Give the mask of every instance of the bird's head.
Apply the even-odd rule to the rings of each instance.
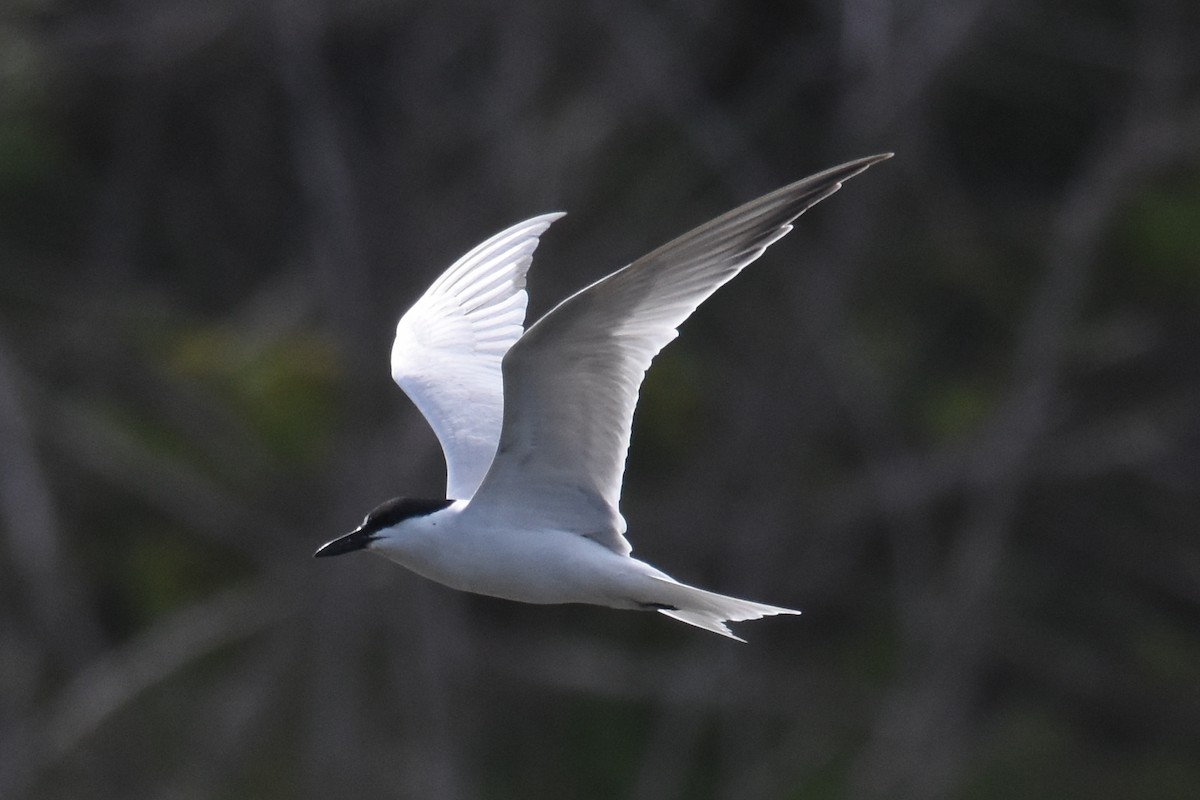
[[[370,547],[371,543],[380,537],[382,532],[398,526],[406,520],[426,516],[451,505],[454,501],[442,499],[420,499],[397,497],[382,503],[367,514],[360,526],[351,532],[325,543],[314,553],[314,557],[323,557],[334,556]]]

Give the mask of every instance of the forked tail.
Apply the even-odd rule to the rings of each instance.
[[[674,608],[659,608],[660,613],[691,625],[708,630],[739,641],[746,641],[734,634],[725,623],[752,620],[775,615],[799,615],[800,611],[744,600],[711,592],[677,582],[669,578],[652,576],[654,580],[660,582],[665,605],[670,605]]]

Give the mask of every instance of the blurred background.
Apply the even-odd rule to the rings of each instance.
[[[1192,0],[887,0],[431,3],[375,0],[11,1],[0,12],[0,797],[17,798],[1195,798],[1200,777],[1200,7]],[[650,372],[636,421],[623,506],[637,554],[689,583],[806,611],[804,616],[741,625],[745,646],[655,616],[581,607],[540,608],[454,593],[368,555],[313,561],[315,546],[354,527],[371,506],[394,495],[441,497],[444,469],[434,436],[388,376],[395,320],[445,266],[487,235],[535,213],[569,211],[544,237],[530,276],[532,318],[575,289],[733,206],[827,166],[880,151],[897,152],[802,218],[794,232],[696,314]]]

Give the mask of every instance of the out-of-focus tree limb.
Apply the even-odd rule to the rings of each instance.
[[[41,773],[69,754],[84,740],[96,733],[108,719],[137,699],[140,694],[164,681],[202,657],[276,624],[297,610],[296,582],[268,576],[215,594],[170,615],[128,643],[109,650],[89,662],[44,708],[42,712],[9,733],[0,767],[0,789],[6,797],[22,797]]]
[[[6,552],[4,560],[12,565],[26,595],[26,612],[37,621],[40,635],[53,644],[57,656],[68,663],[95,650],[102,642],[96,619],[84,601],[86,593],[64,539],[57,510],[57,502],[35,440],[35,425],[27,398],[34,393],[28,377],[23,374],[13,359],[6,342],[0,339],[0,466],[0,517]]]
[[[909,677],[901,680],[887,703],[859,769],[857,791],[865,797],[912,793],[924,797],[942,797],[953,788],[973,745],[966,718],[978,685],[980,660],[992,635],[1001,573],[1020,495],[1031,479],[1032,453],[1044,443],[1061,390],[1061,378],[1070,331],[1077,321],[1107,222],[1145,175],[1190,154],[1200,130],[1200,114],[1143,105],[1144,97],[1162,99],[1150,91],[1135,94],[1115,128],[1087,158],[1067,188],[1043,252],[1046,272],[1019,331],[1014,359],[1014,387],[994,416],[987,442],[975,450],[966,468],[971,477],[970,510],[959,538],[951,552],[935,619],[924,619],[934,606],[921,603],[906,606],[921,618],[910,618],[906,626],[917,635]]]

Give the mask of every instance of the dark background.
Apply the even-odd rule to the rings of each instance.
[[[16,798],[1195,798],[1200,781],[1200,10],[1194,0],[929,0],[421,3],[374,0],[82,2],[15,0],[0,10],[0,797]],[[806,611],[741,627],[743,646],[651,614],[526,606],[454,593],[367,555],[315,562],[310,552],[390,495],[440,496],[444,472],[434,437],[387,375],[396,318],[455,257],[500,228],[547,210],[571,211],[545,235],[531,274],[531,314],[685,230],[773,188],[851,157],[897,152],[801,219],[796,230],[698,313],[650,371],[636,423],[623,507],[637,554],[688,582]]]

